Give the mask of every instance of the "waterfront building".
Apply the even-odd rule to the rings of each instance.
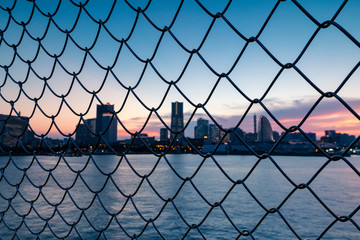
[[[22,144],[26,146],[26,145],[31,144],[31,142],[34,138],[34,133],[29,130],[28,128],[29,118],[27,117],[12,116],[4,115],[0,114],[0,145],[3,147],[9,148],[13,148],[19,145],[17,140],[16,137],[19,137]]]
[[[173,132],[182,131],[184,127],[183,107],[183,103],[181,102],[172,102],[171,121],[171,129]],[[176,141],[175,141],[177,145],[182,145],[183,141],[184,140],[180,137],[177,137]],[[171,133],[171,138],[173,138],[175,134],[173,133]]]
[[[257,134],[253,133],[246,133],[245,136],[245,141],[248,143],[252,143],[252,144],[256,142],[257,138]]]
[[[245,137],[245,133],[242,129],[238,128],[235,130],[232,128],[231,127],[232,132],[230,134],[230,144],[233,145],[242,145],[244,144],[240,141],[239,136],[243,141]]]
[[[272,128],[269,121],[265,116],[261,115],[259,118],[258,123],[258,133],[257,138],[258,142],[264,143],[267,142],[272,142],[274,141]]]
[[[103,132],[103,137],[108,143],[112,143],[117,141],[117,123],[116,118],[113,117],[113,114],[109,113],[104,113],[102,116],[102,125],[101,132]]]
[[[299,132],[291,132],[293,133],[289,133],[283,138],[282,142],[285,143],[285,142],[292,143],[309,143],[309,142],[305,136]],[[309,132],[304,134],[306,135],[306,136],[315,142],[316,142],[316,133],[313,133]],[[286,132],[282,132],[281,136],[283,136],[285,133]]]
[[[325,146],[344,147],[345,147],[352,143],[357,138],[353,135],[351,135],[344,133],[337,133],[336,130],[325,130],[325,136],[321,137],[320,142],[321,140],[321,145]]]
[[[256,114],[254,114],[253,118],[254,130],[254,134],[257,135],[257,131],[256,118]]]
[[[97,105],[96,122],[96,134],[102,133],[104,139],[109,143],[116,142],[117,140],[117,122],[115,117],[112,116],[116,113],[114,113],[114,105],[108,103],[104,105]]]
[[[194,128],[194,138],[197,139],[203,139],[207,140],[209,137],[209,121],[201,118],[200,117],[197,121],[197,125]]]
[[[336,130],[325,130],[325,137],[331,137],[336,136]]]
[[[166,128],[161,128],[160,131],[160,141],[167,141],[169,140],[169,136],[168,129]]]
[[[213,124],[209,124],[209,135],[208,137],[209,141],[214,142],[218,142],[220,139],[220,129],[216,126],[218,125]]]
[[[311,132],[305,133],[305,137],[302,133],[298,132],[295,132],[287,133],[285,137],[283,137],[285,133],[286,132],[282,132],[281,135],[283,138],[281,142],[276,149],[275,152],[284,154],[286,153],[290,154],[299,153],[304,154],[311,153],[315,153],[316,149],[307,138],[309,138],[315,142],[316,142],[316,134]]]
[[[96,114],[96,132],[97,134],[102,131],[103,121],[102,122],[103,116],[103,114],[108,113],[113,113],[114,111],[114,105],[112,105],[109,103],[108,103],[104,105],[97,105]]]
[[[274,141],[278,141],[279,140],[280,136],[279,132],[275,131],[273,131],[273,135]]]
[[[144,147],[144,143],[145,145],[149,145],[148,144],[149,137],[147,133],[143,133],[139,134],[133,137],[135,138],[134,141],[133,146],[138,147]]]
[[[79,124],[79,125],[76,132],[75,140],[78,145],[82,146],[90,144],[94,144],[96,140],[95,135],[92,133],[95,133],[96,127],[96,119],[94,118],[90,119],[86,119],[84,120],[85,124]]]

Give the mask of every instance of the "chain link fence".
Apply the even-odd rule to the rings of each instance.
[[[346,165],[346,174],[356,175],[353,185],[359,185],[360,174],[355,162],[349,160],[349,153],[359,141],[359,135],[341,153],[333,155],[319,146],[317,141],[309,136],[303,128],[313,112],[328,98],[336,100],[359,123],[360,117],[355,107],[338,94],[359,69],[359,51],[355,63],[333,91],[318,86],[313,78],[299,67],[299,63],[323,32],[330,29],[345,38],[357,52],[360,45],[358,38],[336,21],[351,1],[342,1],[331,17],[322,22],[300,1],[271,1],[271,7],[264,10],[263,20],[255,35],[246,35],[228,15],[236,1],[228,1],[215,11],[204,1],[178,1],[165,22],[154,20],[149,11],[166,2],[145,1],[140,4],[134,1],[54,1],[51,8],[43,1],[25,1],[15,0],[0,3],[1,26],[0,31],[1,70],[0,93],[2,106],[0,124],[1,153],[0,174],[0,238],[9,239],[128,239],[150,238],[167,239],[182,238],[267,239],[303,239],[308,237],[302,228],[310,221],[317,232],[310,237],[319,239],[330,235],[337,223],[346,223],[357,235],[360,229],[357,216],[360,205],[359,196],[349,191],[357,206],[341,216],[312,186],[336,162]],[[285,3],[305,18],[313,30],[295,57],[288,62],[283,62],[262,40],[262,34],[269,29],[274,17]],[[296,126],[287,127],[273,112],[266,98],[287,71],[292,71],[318,96]],[[297,182],[284,167],[284,162],[276,155],[281,153],[281,144],[288,135],[295,132],[301,134],[321,157],[315,170],[303,182]],[[278,67],[277,72],[257,98],[251,97],[232,73],[243,61],[254,45]],[[265,152],[254,148],[237,129],[241,128],[253,109],[261,108],[278,128],[285,132]],[[231,31],[241,47],[226,72],[218,71],[206,57],[209,38],[219,25]],[[247,105],[240,118],[229,128],[224,128],[209,106],[216,93],[226,82]],[[202,151],[185,133],[200,110],[211,120],[219,131],[220,138],[210,151]],[[279,174],[288,188],[283,192],[279,201],[269,203],[250,182],[263,163],[275,174]],[[194,43],[173,31],[179,23],[179,16],[188,9],[189,2],[203,13],[209,24],[202,27],[202,35],[194,49],[189,47]],[[183,83],[195,59],[216,79],[203,101],[198,102],[191,97]],[[292,215],[282,210],[296,198],[299,191],[307,191],[311,203],[317,206],[331,221],[319,223],[311,212],[302,217],[303,222],[292,221]],[[159,61],[170,61],[179,56],[173,54],[170,59],[157,59],[165,39],[170,39],[185,60],[178,77],[171,79],[156,66]],[[172,127],[164,113],[170,108],[165,103],[174,91],[189,107],[189,117],[181,127]],[[227,157],[217,154],[230,134],[252,158],[248,165],[242,163],[240,154],[235,156],[236,174],[222,159]],[[150,146],[144,134],[154,118],[160,122],[165,133],[170,132],[171,140],[160,148]],[[161,96],[159,104],[149,105],[138,89],[146,85],[149,71],[161,81],[162,90],[151,95]],[[133,131],[130,123],[123,120],[124,108],[145,108],[147,113],[139,129]],[[118,108],[106,103],[107,94],[104,88],[111,77],[113,89],[121,89],[122,100],[115,102]],[[126,71],[117,69],[124,56],[129,66],[139,64],[136,81],[128,85]],[[123,143],[108,135],[115,124],[131,137],[131,142]],[[88,119],[93,113],[94,103],[107,119],[100,128]],[[140,39],[154,44],[143,44],[145,54],[136,45],[136,34],[144,23],[148,32]],[[87,106],[79,106],[70,101],[81,89],[89,100]],[[173,159],[177,150],[193,152],[182,156],[197,160],[183,160],[185,165],[181,165]],[[119,19],[115,17],[120,5],[131,13],[132,19]],[[69,134],[64,133],[62,123],[70,121],[77,127]],[[279,187],[269,181],[260,192],[270,190],[273,195]],[[49,123],[49,128],[39,131],[33,126],[42,121]],[[61,142],[48,138],[56,130],[65,140]],[[92,32],[84,28],[82,21],[85,17],[91,22]],[[110,51],[103,50],[105,38],[114,44]],[[236,209],[245,201],[253,203],[250,209]],[[84,66],[92,61],[91,68],[100,74],[87,73]],[[246,199],[231,198],[241,188]],[[82,131],[85,135],[85,144],[74,137]],[[207,183],[200,183],[195,180],[204,173]],[[207,197],[209,191],[219,191],[218,197]],[[102,9],[107,13],[100,17],[94,9]],[[28,116],[21,115],[23,106],[29,110]],[[45,105],[50,97],[59,103]],[[251,224],[245,221],[252,215],[257,215]],[[267,221],[274,221],[269,227],[261,230]],[[96,79],[95,88],[89,83],[89,78]],[[131,177],[121,170],[125,164]],[[161,176],[165,168],[172,176]],[[338,236],[346,236],[346,231],[338,230]],[[71,121],[61,115],[65,113],[72,116]],[[279,236],[272,234],[281,225]],[[59,44],[57,51],[51,48],[51,44]],[[127,31],[120,32],[122,25],[128,26]],[[147,155],[133,154],[138,149]],[[158,173],[160,181],[151,179]],[[336,202],[339,196],[334,195],[331,200]],[[193,76],[193,86],[198,76]],[[270,172],[262,171],[264,177]],[[193,167],[186,172],[187,165]],[[188,36],[197,35],[191,31]],[[278,220],[272,220],[275,214]]]

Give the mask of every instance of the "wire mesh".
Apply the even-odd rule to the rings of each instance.
[[[319,147],[317,142],[309,137],[302,127],[317,107],[327,98],[336,99],[359,123],[360,117],[357,111],[338,94],[357,70],[360,64],[359,59],[333,92],[317,86],[316,82],[299,67],[299,63],[322,32],[330,28],[342,35],[356,48],[360,47],[358,39],[336,20],[349,1],[343,1],[330,19],[322,22],[313,15],[298,1],[275,1],[255,35],[249,36],[236,27],[236,23],[226,17],[234,2],[229,0],[218,12],[211,11],[199,0],[191,2],[205,14],[209,21],[199,42],[194,48],[190,48],[174,30],[186,2],[180,0],[169,21],[158,23],[149,16],[149,10],[155,2],[151,0],[139,7],[127,0],[110,2],[106,15],[99,18],[90,8],[93,1],[58,1],[52,11],[46,12],[42,2],[33,0],[27,2],[16,0],[11,3],[0,3],[0,14],[3,20],[0,31],[0,47],[9,53],[0,66],[3,75],[0,87],[1,100],[9,110],[0,120],[1,137],[9,139],[7,145],[2,145],[0,150],[3,155],[0,171],[0,221],[2,228],[8,235],[2,237],[20,239],[29,237],[38,238],[101,238],[105,239],[126,238],[135,239],[145,237],[147,232],[152,230],[156,238],[175,238],[160,230],[166,228],[160,218],[168,216],[166,212],[170,207],[182,227],[177,236],[181,238],[192,237],[192,233],[201,238],[208,238],[206,224],[216,222],[212,216],[218,214],[224,218],[234,231],[232,238],[256,238],[256,233],[266,221],[276,214],[291,233],[292,238],[303,239],[301,232],[282,210],[286,204],[292,200],[298,191],[306,191],[332,221],[320,230],[316,238],[323,238],[338,223],[349,223],[359,232],[359,224],[354,218],[360,208],[360,203],[345,215],[338,215],[312,187],[314,181],[335,162],[343,162],[352,173],[359,177],[359,170],[348,158],[347,153],[360,141],[358,136],[340,155],[332,155]],[[202,152],[184,135],[191,122],[200,110],[222,131],[222,141],[232,133],[253,157],[253,161],[242,178],[234,178],[216,153],[221,146],[221,140],[211,152]],[[284,62],[262,42],[262,36],[283,4],[289,4],[309,20],[314,30],[292,62]],[[297,76],[317,93],[318,97],[296,126],[286,127],[272,112],[266,103],[268,94],[284,74],[291,69]],[[306,181],[298,183],[282,168],[274,154],[285,137],[294,132],[298,132],[314,147],[325,160]],[[253,100],[231,75],[252,46],[257,46],[279,69],[264,92]],[[249,112],[259,105],[270,117],[273,122],[285,132],[266,153],[257,151],[238,132]],[[202,50],[219,22],[231,30],[243,46],[226,72],[218,72],[206,58]],[[224,82],[230,85],[237,95],[245,100],[248,106],[232,129],[224,129],[207,107],[214,94]],[[248,186],[248,180],[265,160],[285,179],[290,188],[278,204],[269,207],[265,200],[258,198],[254,189]],[[204,101],[198,103],[186,94],[182,82],[195,57],[217,79]],[[157,56],[165,38],[171,39],[187,58],[178,78],[168,79],[156,65]],[[243,225],[236,220],[232,209],[226,208],[227,198],[240,187],[261,213],[255,224],[248,226]],[[175,129],[168,124],[160,110],[169,109],[164,103],[169,98],[170,92],[178,93],[193,110],[181,129]],[[222,196],[213,202],[207,198],[196,178],[209,163],[226,179]],[[160,152],[151,148],[141,136],[154,116],[171,134],[171,143]],[[180,141],[201,159],[192,172],[183,174],[172,161],[170,154]],[[148,105],[138,90],[146,80],[146,73],[151,70],[161,81],[165,90],[158,105]],[[145,22],[157,38],[145,58],[131,45],[140,21]],[[137,104],[147,110],[147,115],[140,129],[134,133],[120,116],[124,108],[131,106],[130,96],[134,98]],[[129,86],[115,69],[125,52],[141,65],[137,81]],[[163,192],[151,178],[162,165],[166,166],[180,183],[170,193]],[[124,91],[123,101],[115,103],[121,108],[111,108],[101,97],[104,85],[110,78],[115,79],[116,85]],[[195,207],[189,211],[195,211],[199,207],[178,201],[187,187],[192,188],[192,194],[205,204],[203,215],[194,221],[182,205]],[[114,28],[108,27],[120,3],[134,15],[133,20],[128,20],[130,28],[126,34],[117,34],[116,27],[120,28],[121,23],[117,23]],[[91,115],[91,106],[97,102],[110,119],[103,132],[95,131],[86,118]],[[131,142],[123,147],[105,137],[113,121],[131,136]],[[99,58],[96,48],[101,45],[103,34],[115,44],[113,61],[109,65],[103,64],[104,55]],[[131,153],[139,145],[153,156],[154,161],[144,170],[136,164]],[[89,35],[88,45],[75,38],[83,17],[89,18],[97,30],[92,33],[80,32]],[[76,85],[89,96],[89,104],[81,111],[69,102],[70,94],[76,94]],[[105,77],[95,77],[98,84],[95,88],[87,87],[87,79],[81,77],[88,61]],[[67,135],[61,126],[61,113],[68,111],[78,119],[75,130]],[[146,184],[148,193],[154,195],[157,201],[152,207],[156,213],[150,216],[142,210],[146,195],[141,198],[141,191]],[[71,82],[62,94],[52,85],[58,69],[71,78]],[[134,191],[126,192],[118,175],[125,163],[134,177],[127,183]],[[80,131],[90,132],[92,148],[83,148],[75,139],[75,134]],[[38,114],[51,123],[49,128],[41,134],[31,125]],[[109,168],[95,159],[103,150],[116,156],[116,160]],[[54,114],[41,104],[50,95],[60,102]],[[62,14],[69,14],[62,8],[75,9],[75,14],[69,17],[68,27],[63,27],[57,17]],[[18,107],[24,98],[31,103],[32,109],[28,117],[21,115]],[[55,128],[67,142],[59,147],[48,138]],[[79,52],[82,60],[76,63],[79,67],[75,72],[70,61],[64,55]],[[35,17],[41,17],[44,31],[34,35],[32,27]],[[56,38],[65,39],[57,52],[50,49],[46,44]],[[21,55],[19,50],[28,44],[32,44],[33,57]],[[27,5],[28,16],[18,18],[17,8]],[[14,71],[20,63],[26,71],[25,77],[19,78]],[[62,193],[59,200],[45,192],[51,187]],[[45,56],[48,62],[48,69],[39,69],[36,64]],[[94,183],[87,173],[92,168],[101,177]],[[125,227],[136,217],[140,223],[136,229]],[[23,128],[15,130],[9,125],[15,120],[21,122]],[[68,155],[75,153],[83,156],[81,164]],[[16,94],[9,97],[6,86],[11,83]],[[87,193],[89,197],[85,200],[76,198],[78,191]],[[41,92],[35,97],[29,94],[29,88],[36,88]],[[27,164],[19,163],[17,155],[26,155]],[[70,208],[74,216],[65,216],[62,208]],[[19,34],[8,33],[15,25],[19,30]],[[31,227],[31,221],[37,221],[42,227]],[[67,171],[74,179],[63,179]],[[39,175],[33,177],[34,168],[38,168]],[[31,81],[31,77],[38,80],[36,87]],[[15,170],[19,174],[15,176],[8,175]],[[133,209],[134,215],[129,215],[129,208]],[[59,225],[63,226],[63,231],[58,230]],[[51,36],[56,29],[57,36]],[[225,239],[227,233],[221,232]],[[100,7],[104,3],[96,2]],[[115,201],[109,204],[109,198]],[[46,162],[51,157],[52,163]]]

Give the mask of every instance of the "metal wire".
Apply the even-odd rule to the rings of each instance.
[[[32,237],[40,238],[45,231],[50,231],[54,238],[64,239],[73,234],[79,238],[84,238],[77,228],[81,221],[85,221],[90,225],[89,230],[99,238],[108,238],[106,231],[111,224],[117,224],[123,237],[137,239],[151,226],[156,230],[159,239],[165,239],[157,222],[167,205],[173,207],[187,229],[181,237],[186,238],[191,230],[196,230],[201,238],[206,238],[202,226],[214,209],[219,209],[231,224],[237,233],[237,238],[245,236],[255,239],[254,234],[264,221],[272,214],[277,214],[293,234],[294,238],[302,238],[282,213],[282,206],[298,191],[306,188],[314,198],[333,218],[333,222],[324,228],[318,238],[322,238],[338,222],[349,222],[360,232],[360,226],[353,218],[360,208],[360,204],[345,216],[340,216],[325,203],[312,188],[311,184],[331,162],[342,161],[360,178],[360,172],[346,157],[351,148],[360,140],[359,136],[350,144],[341,155],[333,156],[318,147],[316,142],[307,136],[302,127],[319,104],[326,98],[336,99],[350,114],[360,121],[360,115],[342,98],[338,94],[359,67],[360,60],[350,71],[334,92],[325,92],[308,76],[299,68],[297,64],[321,32],[330,27],[335,28],[355,46],[360,48],[360,42],[337,22],[337,17],[349,1],[344,1],[333,16],[328,20],[321,22],[296,0],[287,1],[300,10],[315,26],[315,30],[293,62],[284,63],[273,54],[261,40],[262,34],[272,20],[273,15],[285,1],[277,0],[257,34],[253,36],[245,36],[227,17],[227,12],[232,6],[231,0],[218,13],[213,13],[198,0],[193,0],[207,15],[211,22],[197,47],[189,50],[172,30],[183,8],[184,0],[180,2],[169,24],[162,26],[156,24],[146,13],[153,2],[149,0],[143,8],[135,6],[127,0],[123,1],[135,15],[131,29],[127,36],[118,38],[109,30],[107,23],[113,16],[115,7],[118,1],[114,0],[108,13],[103,19],[98,20],[87,8],[90,1],[78,2],[70,0],[71,4],[77,11],[72,26],[66,29],[62,28],[56,20],[61,4],[65,1],[59,0],[53,12],[45,13],[37,0],[29,1],[32,6],[28,20],[24,22],[17,20],[13,13],[20,1],[16,0],[10,7],[0,6],[1,15],[7,16],[6,22],[0,30],[0,45],[7,46],[13,50],[13,56],[8,64],[0,65],[5,74],[0,87],[0,98],[11,107],[6,119],[2,119],[0,135],[8,134],[16,139],[16,152],[0,147],[1,154],[9,156],[7,161],[0,170],[0,181],[16,189],[15,193],[9,197],[0,190],[0,200],[8,206],[0,212],[0,222],[13,233],[12,238],[19,239],[18,230],[25,227]],[[199,152],[183,134],[198,110],[203,111],[224,134],[223,139],[230,134],[234,134],[238,139],[257,160],[243,179],[233,179],[217,160],[215,154],[221,143],[210,153]],[[264,102],[269,92],[286,69],[292,69],[312,88],[318,93],[319,97],[313,104],[298,125],[286,128],[269,109]],[[109,75],[114,77],[120,87],[126,91],[126,96],[118,111],[108,111],[111,116],[131,136],[132,140],[128,148],[119,152],[104,138],[104,133],[95,133],[85,121],[94,100],[106,107],[99,96]],[[296,131],[300,132],[327,160],[307,182],[297,183],[280,167],[273,154],[286,135]],[[280,69],[262,96],[257,99],[251,99],[235,82],[230,75],[251,44],[256,45],[278,65]],[[200,52],[213,28],[214,24],[220,21],[224,23],[244,42],[244,46],[227,72],[217,72]],[[246,116],[257,105],[261,106],[278,126],[285,132],[267,154],[257,153],[235,130],[241,127]],[[268,159],[291,185],[292,189],[278,206],[268,209],[247,184],[247,180],[263,159]],[[207,105],[221,81],[229,83],[248,103],[248,107],[232,131],[224,129],[207,109]],[[206,100],[199,104],[186,95],[179,84],[194,55],[199,57],[200,61],[218,78]],[[237,225],[229,215],[223,202],[240,184],[264,212],[253,228],[245,229]],[[187,55],[187,60],[177,80],[166,79],[153,61],[165,36],[172,38]],[[206,162],[213,162],[229,182],[231,186],[220,201],[213,203],[208,200],[193,180]],[[181,131],[176,132],[171,129],[159,112],[168,96],[171,89],[179,93],[193,108],[192,114]],[[191,176],[182,176],[172,164],[167,157],[178,135],[203,159]],[[198,195],[207,205],[208,211],[199,222],[192,223],[187,220],[175,200],[186,183],[190,183]],[[145,19],[160,35],[150,58],[142,58],[132,47],[130,41],[137,26],[139,18]],[[153,114],[175,136],[170,145],[161,153],[156,152],[143,141],[140,135],[148,124]],[[135,91],[144,81],[143,77],[147,68],[151,68],[160,79],[168,86],[159,105],[155,107],[147,105]],[[115,73],[114,69],[119,57],[127,49],[144,67],[137,82],[132,86],[126,86]],[[159,163],[165,163],[182,183],[171,198],[167,198],[161,195],[149,178],[157,168]],[[148,111],[148,116],[139,132],[132,132],[123,122],[118,115],[127,104],[130,94]],[[139,173],[127,157],[137,138],[158,160],[146,174]],[[141,187],[145,183],[149,185],[152,191],[163,204],[157,215],[149,219],[143,214],[134,199]],[[99,41],[100,32],[105,33],[115,42],[119,44],[114,61],[110,66],[103,66],[94,55],[93,50]],[[27,122],[27,128],[41,141],[37,149],[31,149],[23,144],[22,139],[27,129],[16,135],[5,126],[11,115],[15,115]],[[98,27],[93,42],[86,48],[73,38],[74,31],[78,28],[80,16],[88,16]],[[125,193],[113,178],[122,162],[126,162],[140,181],[132,193]],[[105,75],[96,91],[88,90],[80,76],[88,59],[92,60]],[[118,218],[123,216],[126,205],[132,205],[145,225],[134,236],[122,226]],[[93,156],[104,142],[112,153],[120,157],[115,168],[109,173],[102,171]],[[106,207],[100,193],[109,184],[114,185],[117,192],[126,199],[120,210],[114,213]],[[68,95],[74,91],[75,82],[92,98],[85,112],[77,112],[68,100]],[[66,68],[61,58],[71,43],[84,54],[78,72],[73,72]],[[74,136],[81,122],[97,138],[93,150],[83,151],[74,140]],[[59,127],[57,120],[66,105],[79,120],[74,132],[65,135]],[[53,77],[56,68],[60,68],[73,79],[65,94],[60,95],[49,83]],[[108,216],[106,227],[99,230],[87,215],[87,210],[94,205],[96,199]],[[53,54],[44,44],[51,27],[57,29],[65,38],[64,44],[58,54]],[[91,188],[84,177],[84,173],[91,163],[105,178],[104,184],[97,190]],[[70,192],[78,182],[83,183],[92,197],[88,206],[82,207]],[[66,156],[66,148],[71,145],[80,153],[88,157],[83,167],[78,170],[73,168]],[[45,98],[45,90],[61,101],[60,106],[55,115],[50,115],[37,102]],[[29,123],[34,117],[35,112],[39,112],[53,123],[44,134],[37,133]],[[46,77],[35,70],[34,65],[39,59],[40,50],[53,60],[52,67]],[[68,140],[64,150],[53,149],[47,139],[52,128],[56,128],[59,133]],[[59,209],[68,197],[80,214],[74,222],[68,222]],[[36,14],[41,14],[46,21],[46,27],[44,33],[38,36],[32,35],[28,28]],[[59,182],[55,172],[60,166],[61,161],[75,177],[72,184],[65,187]],[[24,44],[24,37],[30,38],[37,46],[36,53],[32,59],[27,59],[19,53],[18,49]],[[42,93],[36,98],[30,96],[24,88],[28,82],[30,73],[42,81],[42,86],[36,86]],[[21,95],[33,103],[32,114],[25,119],[14,105],[19,102]],[[52,181],[63,195],[60,201],[54,203],[44,195],[43,190]],[[44,149],[58,157],[57,163],[51,168],[46,168],[38,156]],[[20,61],[28,67],[25,79],[18,79],[9,72],[14,67],[15,60]],[[28,174],[33,165],[38,165],[46,176],[44,182],[36,184]],[[59,236],[49,222],[58,216],[69,228],[65,235]],[[15,24],[23,29],[15,45],[5,37],[9,30],[10,24]],[[18,87],[18,95],[13,100],[9,100],[2,90],[9,80]],[[44,227],[36,232],[28,225],[26,219],[34,211],[39,220],[44,222]],[[32,155],[32,161],[25,167],[19,166],[13,157],[16,153]],[[31,208],[27,213],[20,213],[13,206],[13,201],[17,195]],[[30,199],[24,196],[20,187],[27,181],[37,190],[36,196]],[[52,214],[45,217],[39,213],[35,206],[42,198],[52,210]],[[5,173],[11,164],[22,173],[17,182],[10,181]],[[7,223],[5,215],[15,214],[21,219],[19,224],[15,226]]]

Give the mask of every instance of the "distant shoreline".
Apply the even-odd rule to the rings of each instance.
[[[273,153],[269,155],[272,156],[286,156],[293,157],[291,156],[296,156],[323,157],[327,157],[323,154],[319,153]],[[37,151],[36,156],[59,156],[63,155],[65,157],[78,157],[89,156],[90,154],[60,154],[44,153],[38,152]],[[257,157],[253,154],[249,153],[244,153],[238,152],[240,153],[217,153],[211,154],[216,156],[220,155],[224,155],[237,156],[235,155],[244,156],[253,156]],[[194,152],[168,152],[170,153],[166,153],[166,155],[177,155],[182,154],[199,155],[198,153]],[[129,152],[124,155],[154,155],[153,153],[149,152]],[[33,156],[33,154],[32,153],[26,154],[28,153],[12,153],[11,156]],[[111,153],[93,153],[90,155],[121,155],[121,153],[117,154]],[[360,154],[352,154],[348,153],[344,156],[347,157],[353,156],[357,156]],[[343,156],[340,154],[328,154],[331,156]],[[0,154],[1,157],[9,156],[11,154]],[[258,155],[266,154],[267,153],[262,153]],[[208,153],[202,153],[205,155]]]

